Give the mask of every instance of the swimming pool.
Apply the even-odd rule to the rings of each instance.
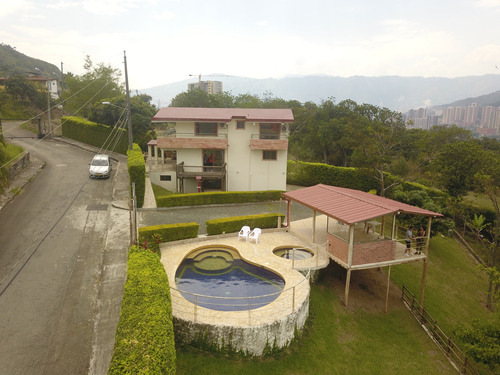
[[[240,311],[256,309],[272,302],[281,294],[285,285],[285,281],[280,275],[265,268],[247,262],[241,258],[237,250],[231,247],[217,246],[218,247],[199,248],[189,253],[183,260],[176,271],[175,278],[177,288],[185,299],[199,306],[218,311]]]

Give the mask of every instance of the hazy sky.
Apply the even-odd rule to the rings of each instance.
[[[63,61],[65,73],[83,74],[84,57],[88,54],[94,63],[104,63],[123,70],[123,50],[127,55],[130,89],[142,89],[187,79],[200,73],[208,79],[224,81],[224,76],[210,75],[214,73],[255,78],[282,77],[288,75],[324,74],[345,77],[356,75],[373,76],[391,75],[456,77],[469,75],[500,74],[496,66],[500,66],[500,0],[215,0],[0,0],[0,42],[16,48],[19,52],[58,65]]]

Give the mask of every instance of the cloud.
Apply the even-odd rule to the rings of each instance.
[[[499,8],[500,10],[500,0],[479,0],[475,3],[480,7],[491,8]]]
[[[153,0],[82,0],[81,3],[82,7],[88,12],[98,15],[103,15],[112,16],[130,12],[133,9],[146,6],[156,2]]]
[[[0,18],[6,18],[14,14],[18,13],[22,14],[29,11],[34,10],[35,6],[33,2],[26,0],[18,0],[16,1],[2,1],[1,7]]]
[[[162,20],[170,20],[176,18],[176,14],[172,12],[168,11],[164,11],[160,13],[159,13],[154,16],[155,19]]]
[[[58,0],[58,1],[50,3],[46,5],[47,8],[60,10],[62,9],[66,9],[74,7],[76,7],[80,4],[76,2],[69,0]]]

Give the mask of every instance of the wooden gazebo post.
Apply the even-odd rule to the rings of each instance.
[[[423,305],[425,286],[426,272],[427,266],[428,250],[429,246],[430,236],[432,217],[428,215],[428,219],[426,233],[426,242],[424,252],[426,256],[423,261],[423,269],[422,274],[421,289],[419,303],[422,309]]]
[[[349,235],[348,256],[348,262],[345,291],[345,306],[349,305],[348,304],[349,292],[350,282],[352,262],[353,256],[354,232],[354,228],[355,224],[351,224],[349,228]]]

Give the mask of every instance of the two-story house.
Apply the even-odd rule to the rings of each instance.
[[[288,137],[289,124],[294,121],[291,109],[199,108],[165,107],[160,109],[152,119],[153,123],[173,123],[175,131],[148,144],[148,167],[151,182],[172,191],[187,193],[210,190],[235,191],[286,190],[286,180]]]

